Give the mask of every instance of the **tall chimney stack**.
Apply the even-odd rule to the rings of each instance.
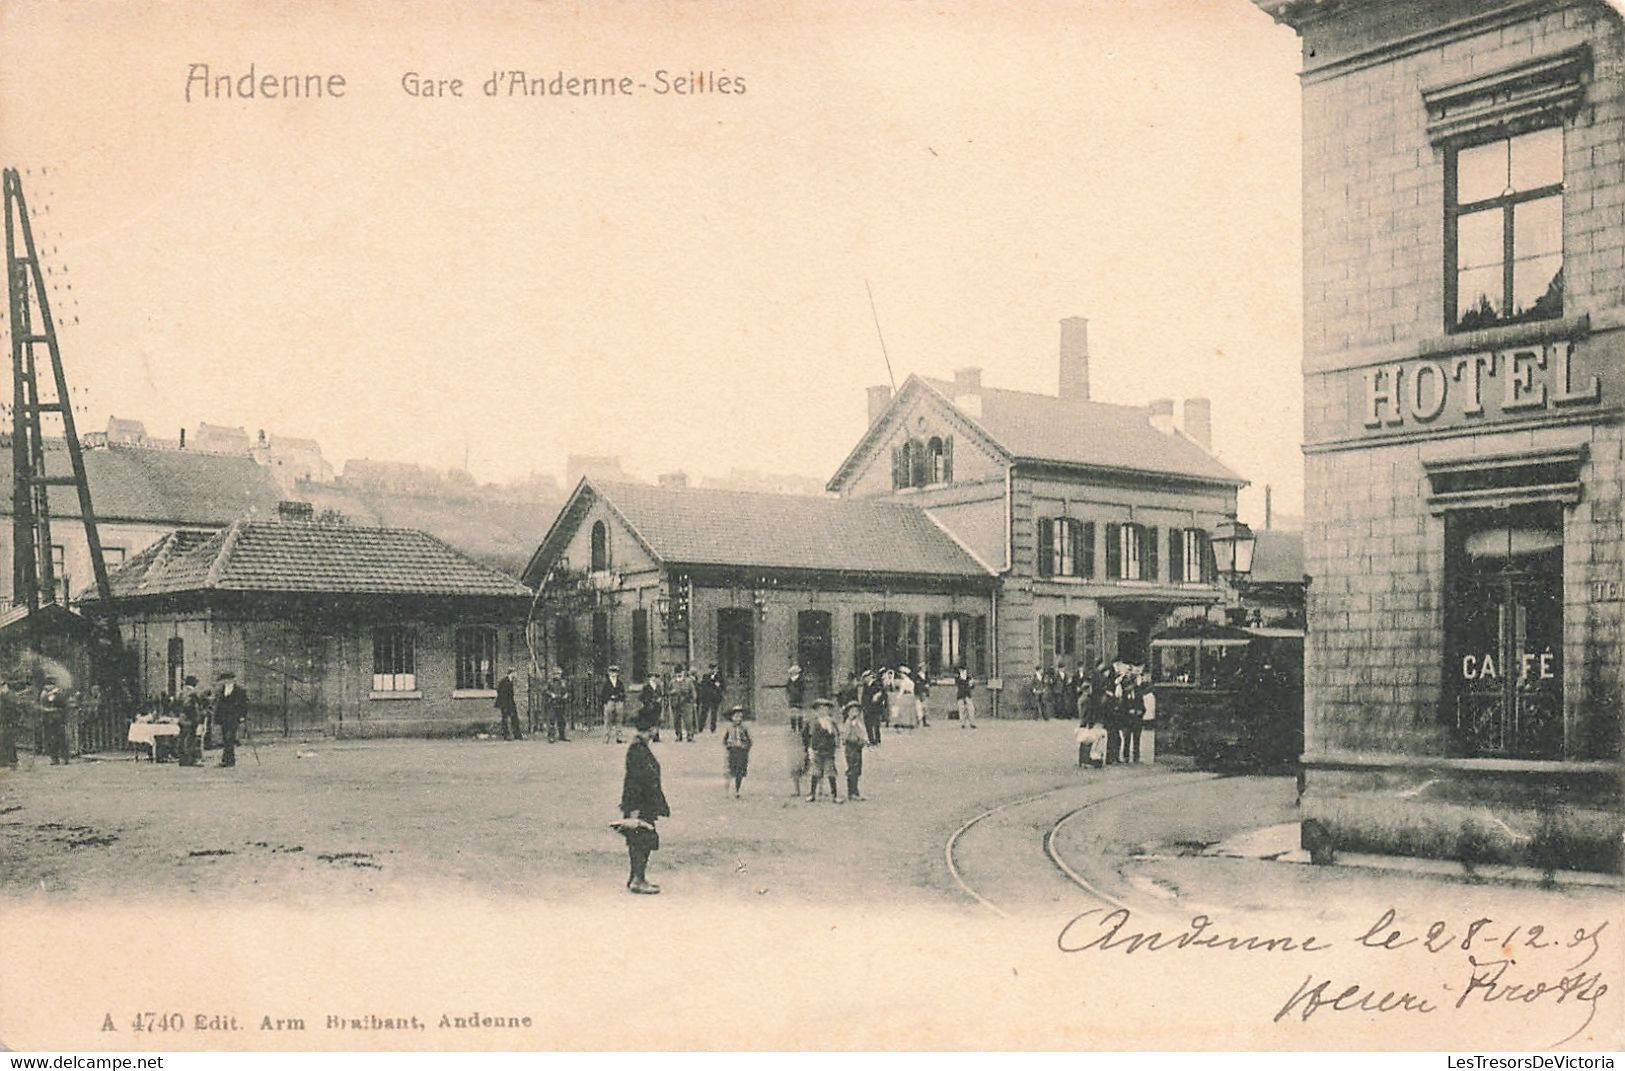
[[[1184,411],[1183,430],[1185,434],[1208,452],[1212,452],[1211,429],[1211,400],[1205,397],[1187,398],[1184,402]]]
[[[890,404],[892,395],[891,388],[887,385],[875,385],[867,388],[867,401],[868,423],[871,427],[875,424]]]
[[[1068,317],[1060,321],[1061,332],[1059,358],[1059,398],[1086,402],[1090,397],[1089,377],[1088,320],[1083,317]]]

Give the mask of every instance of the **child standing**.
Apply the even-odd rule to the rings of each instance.
[[[730,712],[731,724],[724,736],[723,742],[727,758],[727,780],[731,781],[733,798],[739,798],[742,782],[748,771],[749,752],[752,745],[751,735],[744,723],[744,708],[735,705]]]
[[[814,701],[815,716],[809,731],[809,747],[811,754],[811,761],[809,793],[805,799],[809,802],[817,802],[821,782],[827,779],[832,802],[841,803],[837,788],[837,767],[835,755],[841,731],[833,714],[833,702],[827,698],[820,698]]]
[[[868,742],[867,730],[860,704],[854,701],[846,704],[843,712],[845,716],[842,728],[846,768],[847,800],[860,802],[864,799],[859,790],[859,780],[862,774],[864,749]]]

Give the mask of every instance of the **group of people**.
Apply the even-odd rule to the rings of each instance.
[[[213,688],[203,689],[194,675],[185,676],[180,690],[173,695],[162,693],[154,698],[147,713],[140,720],[175,723],[179,730],[175,740],[175,755],[178,765],[192,767],[202,766],[204,744],[211,726],[219,730],[221,753],[218,765],[227,768],[235,766],[239,730],[246,720],[248,693],[230,670],[219,673]],[[158,758],[156,741],[153,758]]]
[[[847,700],[838,715],[834,701],[825,696],[812,701],[811,715],[804,715],[799,706],[792,706],[786,735],[788,764],[795,797],[816,803],[824,786],[828,785],[828,799],[837,804],[844,802],[838,789],[837,753],[844,753],[846,800],[863,801],[859,786],[863,768],[864,749],[873,743],[863,708],[857,700]],[[803,798],[802,787],[804,779],[808,788]]]
[[[50,681],[38,686],[27,672],[15,671],[7,676],[4,689],[0,693],[0,767],[14,768],[19,765],[18,744],[30,712],[36,715],[40,750],[49,755],[52,765],[68,764],[73,749],[70,738],[74,710],[84,706],[95,707],[95,694],[83,695]]]
[[[1102,662],[1092,675],[1068,674],[1064,669],[1047,674],[1042,668],[1036,669],[1032,688],[1035,696],[1048,697],[1048,704],[1040,706],[1045,718],[1077,716],[1078,766],[1102,766],[1123,763],[1140,763],[1144,727],[1155,720],[1155,694],[1142,666]],[[1055,701],[1051,685],[1059,681],[1061,702],[1070,703],[1070,709]]]
[[[929,698],[932,685],[929,673],[912,670],[907,664],[892,667],[849,673],[845,685],[838,691],[836,699],[843,711],[854,704],[858,707],[868,746],[881,746],[884,727],[900,731],[905,728],[930,728]],[[954,671],[955,711],[961,729],[977,729],[974,695],[974,680],[966,667],[960,666]],[[800,668],[792,665],[792,681]],[[792,714],[800,705],[791,701]]]

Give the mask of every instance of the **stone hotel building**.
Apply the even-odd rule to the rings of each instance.
[[[1625,35],[1619,14],[1599,0],[1257,1],[1303,39],[1304,360],[1309,642],[1306,655],[1305,835],[1342,847],[1561,867],[1618,868],[1621,836],[1622,599],[1621,418],[1625,379]]]

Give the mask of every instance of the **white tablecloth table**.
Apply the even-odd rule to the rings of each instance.
[[[138,722],[131,723],[127,735],[127,741],[132,744],[146,746],[153,761],[157,759],[158,739],[166,737],[178,739],[181,731],[179,724],[171,722]]]

